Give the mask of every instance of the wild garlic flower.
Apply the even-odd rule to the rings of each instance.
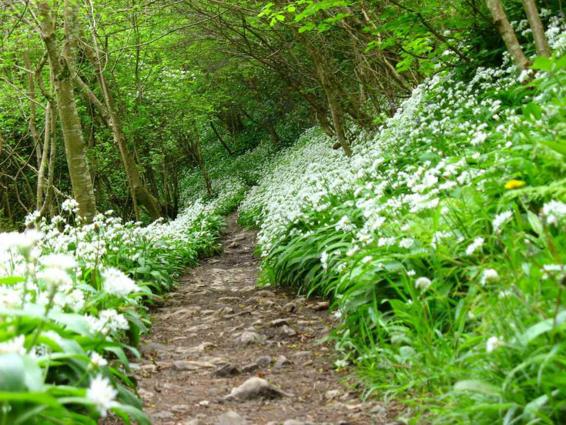
[[[485,240],[481,237],[478,237],[474,239],[474,240],[466,249],[466,255],[469,256],[473,255],[476,251],[480,250],[484,244]]]
[[[512,211],[505,211],[495,216],[495,217],[492,222],[493,230],[498,234],[501,230],[502,226],[506,223],[511,219],[513,214]]]
[[[93,365],[97,367],[105,367],[108,363],[106,359],[96,352],[93,352],[90,357],[91,363]]]
[[[484,286],[488,283],[495,282],[499,281],[499,276],[498,272],[494,269],[488,269],[484,270],[481,276],[480,282],[482,286]]]
[[[91,380],[89,388],[87,389],[86,398],[92,403],[93,403],[102,417],[106,416],[108,410],[115,406],[115,399],[117,395],[117,391],[113,388],[108,379],[99,375]]]
[[[432,284],[432,282],[429,278],[425,277],[419,277],[415,282],[415,287],[420,290],[422,291],[426,291]]]
[[[124,273],[118,269],[114,268],[107,268],[102,272],[103,284],[103,288],[106,293],[120,297],[124,297],[132,293],[140,290],[139,286],[130,278]]]
[[[559,221],[565,217],[566,217],[566,203],[558,201],[551,201],[543,205],[541,213],[544,218],[545,218],[547,223],[551,225],[558,225]]]
[[[500,337],[496,336],[492,336],[487,340],[486,345],[486,351],[487,353],[491,353],[499,348],[504,346],[505,342]]]
[[[25,340],[25,335],[20,335],[18,336],[6,341],[0,342],[0,354],[7,354],[11,353],[24,354],[26,351],[24,346]]]

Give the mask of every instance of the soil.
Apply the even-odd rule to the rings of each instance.
[[[328,304],[320,300],[304,300],[277,288],[257,288],[259,260],[253,255],[256,234],[238,227],[235,216],[230,216],[222,242],[222,255],[207,259],[183,276],[179,286],[152,313],[153,329],[141,346],[142,360],[137,375],[140,394],[144,400],[145,408],[155,425],[242,425],[311,424],[359,425],[392,423],[387,410],[374,402],[362,402],[347,371],[335,371],[335,355],[330,344],[323,342],[333,325],[333,316],[327,311]],[[272,386],[268,390],[244,395],[242,399],[225,397],[251,377],[263,378]]]

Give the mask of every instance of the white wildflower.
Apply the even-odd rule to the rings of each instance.
[[[411,248],[414,244],[414,239],[410,238],[403,238],[399,243],[399,247],[407,249]]]
[[[484,286],[488,283],[492,282],[496,282],[499,280],[499,276],[498,272],[494,269],[487,269],[483,271],[480,281],[481,285]]]
[[[40,258],[40,263],[44,266],[48,268],[66,270],[74,269],[77,265],[75,258],[69,255],[63,254],[49,254]]]
[[[487,340],[486,345],[486,351],[487,353],[491,353],[497,349],[505,345],[504,341],[499,337],[495,336],[492,336]]]
[[[320,256],[320,260],[323,270],[327,270],[328,268],[328,258],[329,256],[327,252],[323,252]]]
[[[485,241],[482,237],[477,237],[466,249],[466,254],[467,256],[471,256],[483,246]]]
[[[95,405],[101,416],[105,417],[108,409],[112,408],[115,404],[115,399],[117,395],[117,391],[113,388],[108,379],[99,375],[91,380],[90,386],[87,390],[86,398]]]
[[[557,225],[560,220],[566,216],[566,203],[558,201],[550,201],[543,206],[542,211],[542,215],[546,220],[547,224]]]
[[[41,271],[36,276],[41,280],[42,280],[51,285],[55,286],[70,287],[73,285],[73,281],[67,272],[59,268],[48,268]]]
[[[505,211],[495,216],[495,217],[492,222],[493,229],[496,233],[500,232],[502,226],[510,220],[513,214],[512,211]]]
[[[415,287],[420,290],[425,291],[431,286],[432,282],[429,278],[425,277],[419,277],[415,282]]]
[[[91,362],[93,366],[99,367],[103,367],[107,365],[108,363],[106,359],[96,352],[93,352],[90,357]]]
[[[24,346],[25,340],[25,335],[20,335],[5,342],[0,342],[0,354],[7,354],[11,353],[24,354],[26,351]]]
[[[136,292],[140,290],[139,286],[128,276],[118,269],[114,268],[108,268],[102,272],[103,284],[103,288],[106,293],[117,296],[124,297],[133,292]]]

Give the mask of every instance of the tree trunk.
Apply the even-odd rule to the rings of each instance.
[[[486,0],[487,6],[491,13],[494,23],[504,42],[513,60],[519,69],[524,70],[526,69],[531,65],[527,57],[526,57],[514,31],[504,10],[501,0]]]
[[[52,106],[48,101],[45,111],[45,117],[44,136],[42,154],[38,169],[36,197],[36,210],[42,212],[44,209],[44,197],[46,192],[46,184],[47,182],[45,176],[49,164],[51,140],[54,136],[54,121],[53,119],[55,111],[52,111]],[[47,190],[49,190],[48,186]]]
[[[72,79],[69,64],[73,59],[73,51],[74,37],[76,30],[76,3],[72,3],[72,0],[65,0],[64,5],[65,33],[65,47],[63,55],[58,49],[55,36],[55,24],[49,2],[42,2],[38,5],[40,14],[42,18],[41,36],[46,47],[51,67],[54,75],[55,91],[58,113],[60,118],[67,162],[74,197],[79,205],[79,215],[88,222],[92,220],[96,212],[96,202],[86,154],[86,147],[83,136],[81,123],[74,97]]]
[[[335,134],[338,142],[347,156],[352,156],[352,151],[346,136],[343,123],[344,119],[344,114],[335,90],[328,75],[327,76],[328,71],[325,66],[319,52],[307,43],[307,46],[312,58],[322,87],[326,96],[332,119]]]
[[[32,65],[28,50],[25,50],[23,54],[24,64],[27,70],[28,84],[28,96],[30,100],[30,113],[28,125],[29,130],[34,143],[37,167],[40,167],[42,159],[42,155],[41,140],[36,124],[37,109],[36,102],[36,92],[35,87],[34,74],[32,71]]]
[[[194,132],[194,151],[205,185],[208,195],[212,196],[213,192],[211,180],[203,157],[201,147],[200,136],[198,130],[195,125]]]
[[[106,79],[104,75],[103,68],[96,36],[96,29],[93,3],[89,1],[91,12],[91,23],[93,47],[94,51],[88,52],[92,63],[95,67],[98,80],[104,101],[104,107],[91,90],[87,90],[87,94],[106,120],[112,132],[113,138],[118,147],[128,182],[130,190],[134,211],[136,218],[139,219],[139,215],[138,204],[143,206],[152,219],[154,220],[162,216],[161,207],[157,198],[151,194],[143,182],[135,160],[132,154],[128,148],[126,138],[122,130],[122,124]],[[86,85],[82,85],[84,90]]]
[[[217,130],[213,122],[210,122],[210,125],[213,131],[217,138],[226,150],[227,151],[229,155],[233,155],[234,153],[226,143]]]
[[[530,26],[532,30],[536,49],[537,55],[547,57],[551,56],[551,50],[547,40],[542,22],[539,15],[535,0],[523,0],[523,4]]]

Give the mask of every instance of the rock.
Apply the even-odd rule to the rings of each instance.
[[[297,333],[294,329],[287,325],[283,325],[281,328],[281,333],[286,336],[292,337],[297,335]]]
[[[188,405],[184,404],[181,404],[177,405],[173,405],[175,406],[171,407],[171,411],[177,413],[182,413],[186,412],[191,409],[190,408]]]
[[[283,306],[283,310],[290,313],[293,313],[297,311],[297,304],[294,302],[289,302]]]
[[[285,396],[291,396],[291,394],[286,393],[272,385],[262,378],[251,377],[238,387],[232,389],[231,393],[223,398],[226,400],[236,400],[243,401],[261,398],[273,399]]]
[[[153,364],[145,364],[140,367],[140,371],[143,373],[148,374],[152,374],[156,372],[157,370],[157,365]]]
[[[292,364],[292,362],[282,355],[280,355],[277,359],[274,365],[274,369],[280,369],[288,365]]]
[[[309,351],[301,351],[293,354],[293,357],[307,357],[311,355],[311,352]]]
[[[208,407],[210,404],[211,403],[207,400],[203,400],[199,402],[198,405],[204,407]]]
[[[330,390],[325,393],[325,397],[327,400],[331,400],[335,399],[340,396],[341,392],[338,390]]]
[[[258,297],[271,298],[275,297],[275,296],[274,292],[267,290],[260,290],[256,292],[256,296]]]
[[[174,417],[173,413],[169,411],[163,410],[165,411],[161,411],[151,414],[151,418],[154,420],[161,419],[170,419]]]
[[[258,369],[259,367],[257,363],[255,362],[242,366],[241,371],[244,373],[249,373],[254,371]]]
[[[174,368],[180,371],[185,371],[190,370],[188,371],[198,370],[204,368],[213,368],[214,364],[207,362],[197,361],[181,360],[173,362]]]
[[[266,356],[261,356],[258,358],[257,359],[255,363],[260,368],[266,368],[270,366],[272,362],[272,358],[270,356],[264,355]]]
[[[244,331],[240,336],[236,338],[236,342],[242,345],[261,344],[265,342],[266,338],[264,335],[261,335],[256,332],[252,331]]]
[[[204,423],[198,419],[188,419],[182,424],[185,425],[204,425]]]
[[[283,425],[309,425],[312,423],[305,422],[298,420],[293,419],[289,419],[284,422]]]
[[[140,346],[140,351],[142,355],[147,356],[153,356],[158,355],[162,353],[166,352],[171,348],[168,346],[160,343],[154,342],[149,342],[145,343]]]
[[[270,322],[270,326],[275,327],[283,326],[284,325],[288,325],[290,319],[284,318],[279,318],[281,319],[276,319]]]
[[[241,372],[240,368],[234,365],[230,364],[226,364],[222,366],[221,366],[213,372],[213,375],[217,377],[230,377],[235,376],[240,374]]]
[[[237,413],[233,411],[229,411],[217,417],[215,424],[218,425],[246,425],[247,423],[248,422]]]
[[[224,315],[229,315],[234,313],[234,308],[233,308],[229,306],[224,306],[222,307],[214,313],[214,316],[219,317],[226,316]]]
[[[321,301],[323,302],[318,302],[312,305],[311,304],[311,309],[313,309],[315,311],[321,311],[328,310],[329,306],[330,306],[329,302],[325,301]]]

